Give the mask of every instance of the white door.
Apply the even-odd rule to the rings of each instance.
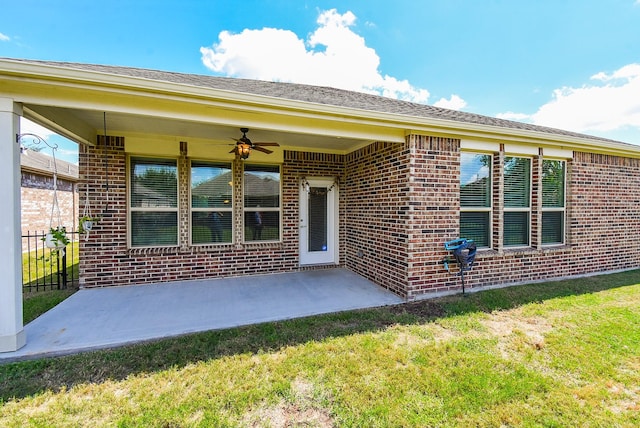
[[[310,178],[303,180],[300,192],[300,265],[326,264],[338,264],[338,188],[334,178]]]

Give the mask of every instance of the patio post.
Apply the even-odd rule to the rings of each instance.
[[[20,191],[21,183],[20,160],[20,146],[16,140],[20,127],[19,121],[22,114],[22,107],[12,99],[6,98],[0,98],[0,145],[2,156],[0,156],[0,200],[2,204],[0,211],[0,232],[5,242],[0,248],[0,271],[2,275],[0,282],[0,352],[9,352],[18,350],[26,344],[26,337],[23,327],[22,283],[21,224],[21,210]]]

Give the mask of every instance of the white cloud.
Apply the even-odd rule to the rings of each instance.
[[[10,37],[2,33],[0,33],[0,41],[9,41],[10,39]]]
[[[502,119],[509,120],[522,121],[526,121],[530,120],[531,116],[527,114],[519,113],[508,111],[509,112],[500,113],[496,115],[497,118]]]
[[[57,135],[52,131],[23,117],[20,117],[20,130],[21,134],[29,133],[30,134],[34,134],[46,140],[53,135]]]
[[[552,100],[538,109],[531,117],[533,123],[583,132],[596,131],[610,131],[630,126],[640,128],[640,64],[630,64],[619,69],[610,74],[601,72],[590,78],[597,83],[585,85],[579,88],[565,87],[554,91]]]
[[[355,26],[356,16],[350,11],[340,15],[334,8],[320,13],[317,22],[318,28],[304,41],[291,31],[282,29],[266,28],[259,30],[246,29],[237,35],[224,30],[219,35],[219,41],[211,47],[200,48],[203,64],[214,72],[236,77],[264,80],[303,83],[377,94],[393,98],[423,103],[427,102],[430,94],[428,90],[415,87],[406,80],[400,80],[391,76],[381,74],[379,70],[380,59],[375,50],[367,46],[364,38],[354,32],[351,27]],[[440,100],[454,106],[467,105],[460,97],[453,95],[450,100]]]
[[[628,64],[611,73],[601,72],[591,76],[589,83],[577,88],[567,86],[554,90],[550,101],[543,105],[533,114],[529,115],[520,113],[508,112],[497,115],[498,118],[527,121],[534,124],[547,126],[579,132],[603,134],[609,132],[635,128],[640,131],[640,64]]]
[[[467,106],[467,102],[457,95],[453,94],[449,99],[442,98],[433,105],[439,107],[446,108],[454,110],[460,110]]]

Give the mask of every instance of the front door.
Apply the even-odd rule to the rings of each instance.
[[[300,265],[326,264],[338,264],[338,188],[334,178],[309,178],[303,180],[300,192]]]

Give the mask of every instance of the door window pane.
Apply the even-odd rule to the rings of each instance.
[[[327,251],[327,187],[312,187],[309,192],[308,209],[308,251]]]

